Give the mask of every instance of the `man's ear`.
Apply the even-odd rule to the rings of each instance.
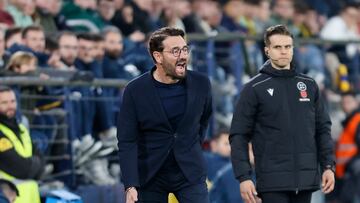
[[[160,52],[155,51],[154,53],[153,51],[153,57],[155,58],[156,62],[156,63],[161,64],[162,64],[163,57],[162,56],[160,53]]]
[[[268,49],[268,47],[264,47],[264,51],[266,56],[268,56],[269,47]]]

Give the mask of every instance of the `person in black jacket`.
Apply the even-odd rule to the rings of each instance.
[[[206,166],[201,147],[212,110],[211,87],[209,79],[200,73],[187,70],[187,66],[189,54],[189,48],[184,38],[185,32],[175,28],[165,27],[154,32],[151,36],[149,42],[149,51],[155,63],[152,70],[131,81],[125,88],[118,121],[118,143],[120,164],[122,175],[122,179],[126,189],[126,203],[142,202],[167,202],[169,193],[174,193],[179,202],[196,203],[209,203],[206,181]]]
[[[230,131],[231,155],[235,177],[240,181],[240,193],[246,203],[256,203],[260,197],[263,203],[310,203],[312,192],[319,189],[320,175],[322,175],[321,181],[322,191],[327,194],[334,189],[334,157],[333,146],[330,133],[331,122],[320,96],[319,88],[313,79],[301,74],[297,73],[291,63],[293,56],[293,36],[284,25],[277,25],[268,28],[264,34],[265,52],[269,59],[263,66],[259,74],[244,86],[235,110]],[[251,178],[252,169],[249,161],[248,142],[252,143],[255,157],[256,189]]]

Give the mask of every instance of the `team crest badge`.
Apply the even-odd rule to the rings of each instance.
[[[301,98],[299,98],[299,101],[303,102],[304,101],[310,101],[310,97],[309,99],[308,96],[306,89],[307,91],[307,87],[305,83],[303,82],[298,82],[297,84],[297,88],[300,92],[300,93]]]

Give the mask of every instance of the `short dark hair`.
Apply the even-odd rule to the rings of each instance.
[[[13,28],[9,28],[5,31],[5,35],[4,37],[5,41],[7,41],[14,35],[20,33],[22,33],[22,28],[20,27],[11,27]]]
[[[279,24],[281,25],[270,26],[272,27],[267,28],[264,34],[264,40],[265,46],[269,46],[270,44],[270,39],[269,39],[272,35],[276,35],[276,34],[288,36],[292,38],[292,39],[294,38],[292,34],[285,25]]]
[[[22,30],[22,38],[25,38],[27,34],[31,31],[39,31],[44,32],[43,28],[40,26],[35,25],[31,25],[26,27]]]
[[[342,97],[349,96],[356,98],[357,94],[354,90],[347,90],[349,91],[342,92],[340,93]]]
[[[45,39],[45,49],[46,49],[51,52],[55,51],[59,49],[59,45],[57,41],[54,37],[48,36]]]
[[[153,56],[153,52],[157,51],[159,52],[163,51],[164,47],[163,42],[167,37],[172,36],[181,36],[183,39],[185,35],[185,32],[182,30],[177,28],[169,27],[164,27],[160,29],[159,29],[152,33],[149,40],[149,52],[155,63],[157,62]]]
[[[8,86],[4,85],[0,85],[0,93],[14,91]]]
[[[86,32],[82,32],[77,34],[77,38],[80,39],[88,41],[93,41],[93,35],[90,33]]]

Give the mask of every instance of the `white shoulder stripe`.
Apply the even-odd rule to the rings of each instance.
[[[252,85],[252,87],[254,87],[258,85],[271,79],[273,78],[271,77],[269,77],[267,78]]]

